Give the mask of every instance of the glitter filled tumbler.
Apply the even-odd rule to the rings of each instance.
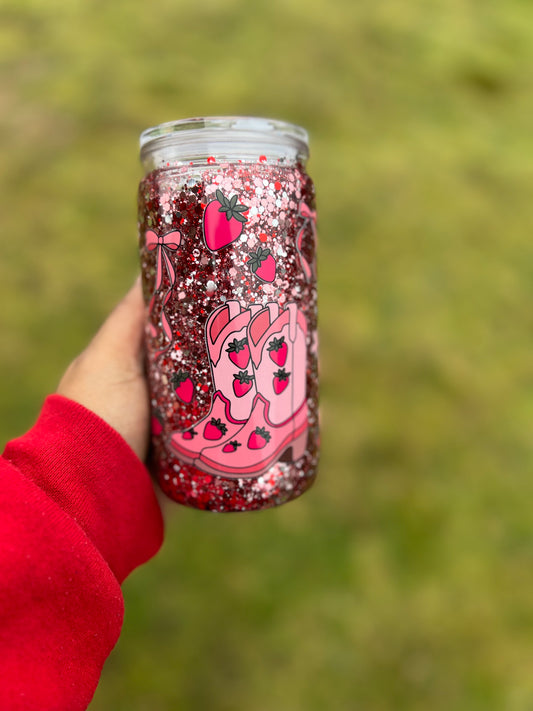
[[[144,295],[147,306],[146,338],[147,368],[151,395],[153,452],[158,481],[167,496],[185,505],[216,511],[245,511],[273,507],[299,496],[315,479],[318,454],[316,244],[314,186],[304,168],[308,155],[307,133],[297,126],[261,118],[229,117],[190,119],[162,124],[141,133],[141,161],[146,174],[139,186],[139,237]]]

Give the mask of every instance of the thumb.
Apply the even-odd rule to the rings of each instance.
[[[141,364],[145,313],[145,308],[141,285],[140,275],[132,287],[110,314],[94,337],[91,346],[117,358],[128,360],[132,359]]]

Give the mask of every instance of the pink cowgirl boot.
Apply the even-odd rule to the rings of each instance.
[[[306,397],[306,346],[307,326],[305,318],[295,303],[289,303],[283,311],[273,319],[273,311],[265,309],[253,317],[248,328],[248,338],[255,375],[257,391],[270,403],[269,415],[272,422],[279,423],[286,421],[300,408]]]
[[[215,391],[213,397],[210,412],[192,427],[184,431],[173,433],[171,440],[171,444],[181,460],[192,463],[204,447],[224,442],[235,434],[248,421],[256,392],[249,346],[247,342],[247,327],[252,317],[261,307],[255,304],[248,309],[241,309],[239,301],[231,300],[211,313],[206,324],[206,341]]]
[[[203,470],[233,477],[256,476],[266,471],[290,448],[293,462],[303,456],[307,444],[308,412],[306,398],[306,343],[307,325],[303,315],[294,303],[290,303],[280,314],[277,304],[270,304],[251,319],[248,329],[248,342],[254,367],[257,392],[248,421],[240,430],[219,445],[204,448],[194,465]]]

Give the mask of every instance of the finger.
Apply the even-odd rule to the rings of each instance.
[[[132,287],[107,318],[93,339],[91,346],[109,353],[119,358],[133,358],[140,362],[142,358],[142,349],[145,315],[145,307],[142,292],[140,277],[138,277]]]

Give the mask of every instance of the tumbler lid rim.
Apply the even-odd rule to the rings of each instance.
[[[295,147],[300,155],[307,159],[309,152],[309,139],[307,131],[303,128],[295,124],[280,120],[260,117],[246,116],[214,116],[212,117],[197,117],[165,122],[146,129],[140,135],[140,142],[141,154],[154,148],[153,144],[170,141],[174,143],[184,143],[197,140],[200,136],[205,137],[209,136],[209,141],[226,140],[234,140],[240,143],[256,143],[263,140],[267,145],[276,143]]]

